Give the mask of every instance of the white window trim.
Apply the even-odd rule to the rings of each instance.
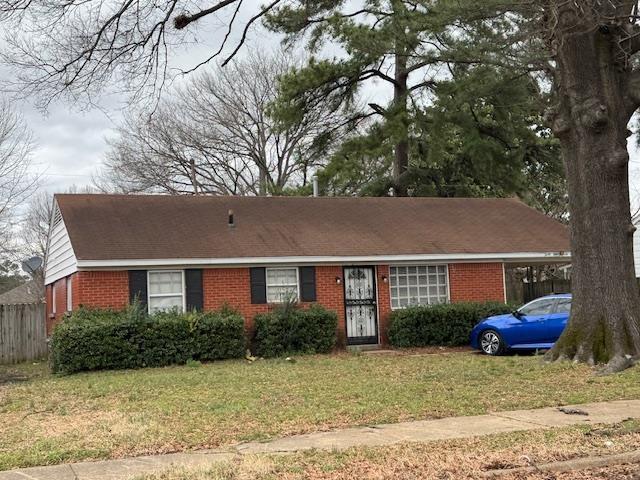
[[[55,315],[57,313],[56,308],[56,283],[53,283],[52,290],[52,314],[54,314]]]
[[[70,313],[73,309],[72,288],[72,277],[70,276],[66,278],[66,311]]]
[[[178,295],[175,293],[161,294],[151,294],[150,289],[150,273],[181,273],[182,293],[182,313],[186,312],[186,289],[185,274],[184,270],[147,270],[147,310],[151,315],[151,298],[170,297],[175,297]]]
[[[407,308],[407,306],[401,306],[393,307],[392,287],[391,276],[391,269],[398,267],[440,267],[445,266],[446,290],[446,304],[451,302],[450,288],[449,265],[442,263],[431,263],[427,264],[421,263],[415,263],[413,264],[397,264],[389,265],[389,274],[388,281],[389,295],[389,299],[391,306],[391,310],[401,310]],[[427,305],[421,304],[417,306],[429,306]]]
[[[268,273],[271,270],[281,270],[285,269],[288,270],[295,269],[296,275],[296,302],[300,302],[300,288],[299,267],[285,266],[279,267],[271,267],[265,268],[265,295],[267,299],[267,303],[274,304],[280,304],[285,303],[281,301],[279,302],[269,302],[269,294]],[[275,287],[280,287],[284,285],[270,285]],[[288,284],[283,286],[289,286]]]

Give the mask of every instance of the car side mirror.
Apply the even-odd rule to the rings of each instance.
[[[512,313],[513,316],[520,320],[524,315],[518,310],[514,310]]]

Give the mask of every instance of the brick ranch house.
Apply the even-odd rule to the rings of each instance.
[[[339,339],[348,344],[385,344],[388,318],[391,310],[413,304],[470,301],[505,301],[505,263],[568,262],[569,241],[566,227],[514,199],[418,198],[252,197],[69,194],[56,195],[45,270],[48,332],[68,312],[81,306],[123,308],[137,296],[151,312],[166,308],[215,310],[226,303],[240,311],[250,329],[255,315],[292,296],[304,305],[314,301],[339,314]]]

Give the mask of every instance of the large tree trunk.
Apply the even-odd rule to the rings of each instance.
[[[398,131],[398,138],[395,147],[393,169],[393,176],[394,192],[396,196],[407,196],[406,173],[408,169],[409,158],[408,125],[407,111],[408,91],[408,75],[407,66],[408,58],[406,54],[406,50],[405,39],[399,37],[396,42],[394,77],[395,82],[394,87],[393,109],[392,110]]]
[[[640,353],[640,295],[634,272],[632,242],[634,229],[630,214],[628,179],[627,124],[635,108],[629,98],[630,71],[623,65],[619,65],[620,49],[609,31],[593,25],[580,25],[574,16],[561,16],[556,32],[556,49],[557,75],[555,86],[559,104],[553,128],[561,143],[568,183],[571,239],[573,303],[568,326],[554,347],[546,356],[550,359],[568,359],[589,363],[608,363],[607,371],[615,371],[628,367]],[[572,29],[561,22],[570,18]],[[574,2],[565,2],[569,10]]]

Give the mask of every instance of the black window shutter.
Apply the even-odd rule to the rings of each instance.
[[[306,302],[316,302],[316,291],[315,268],[314,266],[307,266],[305,267],[299,267],[300,281],[301,301]]]
[[[203,292],[202,273],[202,269],[187,269],[185,272],[186,296],[186,303],[187,311],[202,311],[203,307]]]
[[[145,307],[147,306],[147,270],[129,270],[129,292],[130,304],[133,304],[136,298],[140,304]]]
[[[250,274],[251,304],[263,304],[267,303],[266,292],[266,271],[264,267],[255,267],[250,269]]]

